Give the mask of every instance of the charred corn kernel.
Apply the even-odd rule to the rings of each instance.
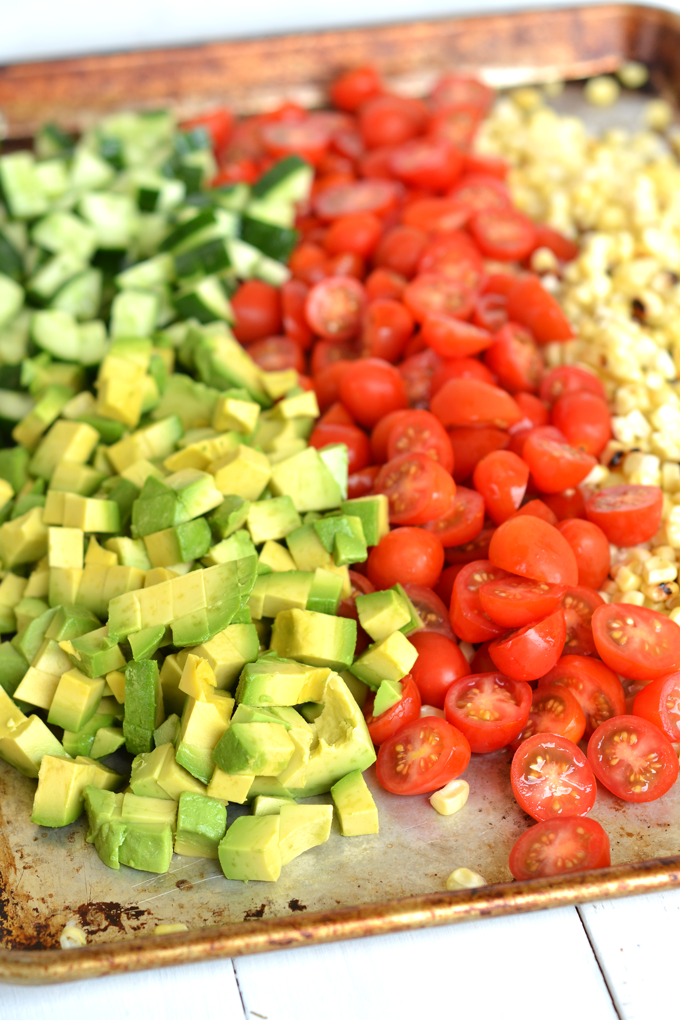
[[[648,81],[649,75],[648,70],[644,64],[634,61],[628,61],[619,68],[616,73],[622,85],[629,89],[636,89],[642,87]]]
[[[441,718],[445,718],[445,714],[444,711],[433,706],[429,705],[423,704],[420,710],[420,717],[422,718],[428,716],[437,716]]]
[[[432,806],[439,814],[447,816],[455,814],[463,807],[467,800],[469,795],[469,785],[465,780],[457,779],[450,782],[440,790],[436,791],[429,799]]]
[[[607,480],[609,476],[609,470],[603,465],[594,465],[592,470],[584,480],[582,484],[597,487],[602,486]]]
[[[674,563],[659,556],[652,556],[643,564],[643,577],[648,585],[658,585],[664,582],[675,581],[678,575],[678,571],[677,567]]]
[[[624,592],[637,591],[641,586],[641,578],[634,573],[626,566],[621,566],[616,572],[614,580],[619,591]]]
[[[620,94],[620,88],[618,82],[613,78],[609,76],[599,76],[589,80],[584,87],[584,94],[587,101],[593,105],[604,107],[612,105],[616,102]]]
[[[667,582],[655,585],[642,585],[641,592],[645,599],[645,601],[653,604],[654,608],[658,608],[658,604],[665,602],[668,597],[677,594],[679,589],[677,585],[673,582]]]
[[[602,590],[608,595],[613,598],[621,594],[621,590],[615,580],[608,579],[603,583]]]
[[[87,937],[83,929],[75,925],[66,925],[62,931],[60,938],[60,945],[62,949],[80,948],[87,945]]]
[[[165,935],[188,931],[189,929],[187,925],[180,922],[174,923],[160,924],[154,927],[154,935]]]
[[[645,597],[643,593],[639,591],[629,591],[624,593],[620,593],[619,597],[612,597],[610,601],[616,603],[634,604],[638,606],[643,606],[645,602]]]
[[[481,875],[467,868],[463,867],[454,870],[448,877],[446,881],[446,887],[447,891],[452,891],[460,889],[469,889],[482,887],[487,884]]]
[[[647,105],[645,111],[645,121],[648,126],[655,130],[662,131],[668,128],[673,120],[673,110],[670,104],[664,100],[660,99],[653,99]]]

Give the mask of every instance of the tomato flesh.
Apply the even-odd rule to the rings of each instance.
[[[428,716],[408,723],[381,745],[377,757],[376,772],[379,783],[391,793],[406,795],[423,794],[439,789],[460,775],[467,767],[470,757],[470,745],[462,732],[446,721],[436,716]]]
[[[449,688],[445,700],[446,719],[467,737],[472,751],[482,753],[494,751],[506,746],[519,735],[526,723],[531,706],[531,689],[528,683],[513,680],[496,671],[483,674],[473,674],[454,681]]]
[[[524,681],[537,680],[556,665],[563,651],[566,634],[566,627],[563,611],[559,607],[555,612],[545,618],[496,639],[489,645],[489,653],[497,668],[512,679]]]
[[[633,704],[632,713],[652,723],[673,742],[680,742],[680,672],[673,672],[654,681],[644,687],[635,697]]]
[[[450,474],[427,454],[415,452],[395,457],[383,466],[375,479],[374,492],[385,494],[388,498],[390,522],[395,524],[418,525],[437,519],[447,512],[455,496],[455,484]]]
[[[419,689],[423,703],[440,709],[444,708],[445,697],[449,688],[454,681],[470,673],[470,666],[455,642],[442,634],[424,631],[419,631],[410,635],[409,639],[418,651],[418,658],[412,668],[412,676]]]
[[[638,606],[612,603],[600,605],[595,611],[592,620],[593,635],[597,652],[605,663],[614,671],[640,683],[647,683],[675,670],[680,663],[680,629],[675,622],[655,611]]]
[[[607,789],[618,797],[629,802],[642,803],[656,800],[668,791],[677,779],[679,768],[678,758],[670,741],[656,726],[641,717],[630,715],[623,715],[604,721],[592,737],[588,746],[588,759],[596,777]]]
[[[591,818],[567,817],[540,822],[519,837],[510,852],[509,867],[514,878],[519,881],[535,878],[547,878],[607,867],[611,862],[609,838],[600,824]]]
[[[610,487],[594,494],[586,501],[585,512],[588,520],[600,527],[609,541],[613,544],[626,547],[646,542],[653,538],[660,526],[663,504],[663,493],[659,487],[643,485],[623,485]]]
[[[565,655],[560,659],[555,667],[539,680],[538,690],[557,685],[565,688],[578,700],[586,719],[585,737],[587,738],[607,719],[623,714],[625,710],[625,694],[621,682],[616,674],[603,663],[592,658],[578,655]]]
[[[494,582],[506,576],[504,571],[494,568],[488,560],[476,560],[463,567],[454,583],[450,610],[451,620],[454,632],[459,639],[474,643],[485,641],[494,638],[503,632],[505,628],[493,622],[482,607],[479,592],[481,586],[488,582]]]
[[[576,585],[578,578],[578,570],[572,549],[556,528],[539,518],[521,516],[514,517],[500,525],[492,537],[489,552],[489,558],[493,564],[509,572],[535,580],[553,584]]]
[[[378,544],[370,550],[367,566],[368,577],[377,589],[386,589],[397,583],[405,584],[412,583],[432,588],[436,583],[444,564],[444,552],[441,544],[436,537],[422,529],[413,527],[401,527],[393,530],[382,538]]]
[[[374,695],[369,695],[363,710],[371,739],[375,746],[379,746],[391,737],[403,726],[420,717],[421,695],[419,688],[410,674],[402,679],[402,699],[388,709],[377,716],[373,716]]]
[[[580,816],[587,814],[595,804],[596,792],[595,777],[586,757],[572,741],[556,734],[536,733],[525,740],[514,754],[511,769],[511,783],[514,795],[519,805],[525,812],[538,821],[544,821],[557,817]]]
[[[565,654],[585,656],[590,655],[595,655],[596,651],[592,628],[592,619],[595,609],[604,604],[602,597],[592,589],[584,586],[568,587],[562,599],[562,608],[564,612],[567,631],[565,642]]]
[[[451,505],[444,515],[423,525],[423,527],[437,537],[444,547],[457,546],[473,540],[480,534],[484,523],[484,499],[479,493],[473,490],[457,485],[454,497]]]
[[[483,609],[492,620],[500,626],[508,628],[521,628],[555,612],[560,605],[566,587],[560,585],[554,585],[510,575],[484,584],[479,589],[480,602]]]
[[[532,705],[527,723],[522,732],[513,744],[515,749],[525,740],[535,734],[550,733],[564,737],[576,744],[583,738],[586,725],[585,715],[579,703],[568,688],[554,684],[548,684],[533,690]]]

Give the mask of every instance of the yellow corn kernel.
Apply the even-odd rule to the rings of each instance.
[[[655,130],[662,131],[668,128],[673,120],[673,110],[670,104],[664,100],[660,99],[655,99],[647,103],[645,110],[645,121],[647,125]]]
[[[674,582],[667,582],[657,585],[642,585],[641,592],[645,600],[651,602],[656,609],[657,603],[665,602],[667,598],[677,594],[680,589]]]
[[[644,64],[634,61],[628,61],[621,66],[617,71],[617,76],[622,84],[629,89],[636,89],[642,87],[648,81],[649,75],[648,70]]]
[[[87,945],[87,937],[83,929],[76,925],[66,925],[62,931],[60,938],[60,945],[62,949],[80,948]]]
[[[463,867],[454,870],[448,877],[446,881],[446,887],[447,891],[453,891],[459,889],[465,889],[478,888],[487,884],[481,875],[467,868]]]
[[[457,813],[464,805],[468,798],[470,789],[468,784],[465,780],[459,779],[455,779],[441,789],[437,791],[429,798],[432,806],[439,814],[447,816]]]
[[[671,494],[680,492],[680,464],[672,462],[664,462],[661,467],[661,485],[664,491]]]
[[[643,564],[643,577],[647,584],[652,586],[676,580],[678,573],[678,568],[674,563],[659,556],[653,556]]]
[[[187,925],[178,921],[177,923],[166,923],[155,926],[154,931],[154,935],[162,935],[171,934],[188,931],[189,930]]]
[[[677,623],[680,623],[680,606],[676,606],[669,614],[669,619],[670,619]]]
[[[639,591],[629,591],[622,594],[617,598],[612,598],[611,601],[619,603],[632,604],[639,606],[645,605],[645,597],[643,593]]]
[[[667,545],[655,546],[651,551],[653,557],[660,557],[669,561],[674,564],[677,558],[675,549]]]
[[[641,586],[641,578],[634,573],[626,566],[622,566],[617,570],[614,578],[617,588],[622,592],[637,591]]]

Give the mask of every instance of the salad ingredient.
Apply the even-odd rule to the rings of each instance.
[[[546,878],[609,866],[611,861],[609,838],[600,824],[591,818],[569,817],[541,821],[521,835],[515,843],[510,854],[509,867],[514,878],[519,881],[540,877]]]
[[[661,730],[641,717],[623,714],[602,723],[591,739],[588,746],[588,758],[595,776],[605,787],[623,800],[638,803],[648,802],[659,798],[675,783],[679,771],[678,758],[671,743]]]
[[[376,766],[378,779],[382,786],[391,793],[410,795],[427,793],[437,790],[459,776],[466,768],[470,758],[470,745],[461,731],[447,721],[435,716],[429,715],[410,722],[401,728],[380,747]]]
[[[455,814],[464,806],[467,801],[469,794],[469,785],[465,780],[459,779],[454,779],[441,789],[432,794],[429,799],[431,805],[440,815],[449,816]]]
[[[539,822],[561,816],[586,815],[595,804],[596,792],[595,777],[587,759],[573,741],[553,733],[540,733],[536,732],[523,741],[514,754],[511,771],[511,781],[514,795],[520,807]]]

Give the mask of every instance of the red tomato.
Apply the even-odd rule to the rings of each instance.
[[[418,266],[419,275],[446,276],[451,282],[457,284],[461,293],[467,296],[471,314],[485,279],[484,263],[478,250],[467,234],[448,227],[442,235],[435,238],[425,250]],[[423,207],[421,202],[411,207],[411,217],[415,208]],[[444,231],[444,226],[440,223],[437,233]],[[429,205],[437,200],[431,199]]]
[[[406,225],[399,225],[386,232],[378,245],[374,255],[374,261],[375,265],[395,272],[408,279],[412,278],[416,273],[418,264],[427,245],[427,235],[421,230],[415,227]]]
[[[494,377],[487,367],[475,358],[465,357],[443,362],[434,372],[432,378],[432,397],[436,394],[449,379],[457,378],[476,379],[490,385],[494,385]]]
[[[670,741],[657,727],[643,718],[633,715],[622,715],[603,722],[588,744],[588,760],[597,779],[614,795],[628,802],[644,803],[656,800],[668,791],[677,779],[679,770],[678,757]]]
[[[521,413],[514,399],[502,389],[474,379],[454,378],[446,382],[431,401],[431,410],[445,427],[460,426],[490,426],[506,430],[521,419]]]
[[[635,697],[632,710],[633,715],[643,718],[660,729],[671,742],[680,742],[680,673],[674,672],[657,679],[646,685]]]
[[[612,436],[609,411],[606,402],[593,394],[586,391],[565,394],[558,399],[553,407],[551,417],[552,424],[563,432],[570,445],[595,456],[599,456]]]
[[[400,300],[407,282],[406,278],[393,271],[382,268],[377,268],[365,279],[365,289],[368,300],[372,302],[378,299]]]
[[[488,560],[477,560],[469,563],[460,571],[454,583],[450,611],[451,622],[454,632],[459,639],[472,643],[482,642],[496,637],[504,632],[505,628],[492,621],[482,606],[479,593],[481,586],[487,583],[499,580],[506,576],[504,571],[495,569]]]
[[[521,459],[510,451],[499,450],[489,454],[479,461],[474,470],[473,477],[474,487],[484,498],[488,515],[496,524],[500,524],[512,516],[520,505],[525,493],[529,476],[529,469]]]
[[[581,489],[577,488],[575,489],[569,489],[563,492],[554,494],[543,494],[542,498],[545,503],[555,514],[560,521],[577,518],[585,519],[585,501]]]
[[[379,358],[393,363],[401,357],[405,347],[413,332],[414,320],[408,309],[400,302],[393,300],[379,299],[372,302],[365,313],[362,336],[362,343],[364,350],[370,357]]]
[[[305,370],[305,361],[303,351],[295,341],[286,336],[273,336],[268,338],[255,341],[248,348],[249,355],[264,371],[281,371],[289,369],[293,369],[302,374]]]
[[[453,470],[454,460],[450,439],[440,423],[430,412],[423,410],[409,410],[393,423],[388,434],[387,449],[387,456],[389,460],[407,453],[417,452],[425,454],[441,465],[449,474]]]
[[[405,288],[403,298],[405,303],[418,322],[422,322],[432,315],[440,315],[467,320],[474,307],[475,294],[456,280],[442,274],[426,273],[415,277]],[[468,352],[460,351],[461,355]]]
[[[607,488],[595,493],[586,501],[585,508],[587,519],[601,528],[610,543],[620,546],[631,546],[646,542],[653,538],[660,526],[663,504],[663,493],[659,487],[644,485],[621,485]]]
[[[306,284],[301,280],[291,278],[282,285],[280,293],[281,297],[281,309],[283,328],[285,334],[298,343],[303,350],[308,350],[311,345],[313,335],[307,323],[304,312],[305,304],[309,290]]]
[[[478,107],[472,106],[457,106],[441,110],[434,114],[430,120],[428,132],[432,137],[443,139],[464,152],[472,143],[482,119],[482,114]],[[480,168],[467,166],[466,159],[466,172],[489,172]]]
[[[540,518],[555,527],[558,523],[558,519],[554,512],[541,500],[534,498],[519,508],[513,516],[534,516]]]
[[[543,402],[531,393],[523,391],[520,391],[515,394],[515,399],[523,414],[524,419],[533,427],[542,427],[548,425],[549,419],[548,411]]]
[[[518,279],[508,296],[508,315],[511,320],[529,328],[537,341],[541,343],[573,339],[573,330],[556,299],[544,289],[538,276],[528,275]]]
[[[553,584],[576,585],[578,577],[578,572],[575,557],[569,545],[557,529],[538,518],[523,516],[512,518],[499,526],[491,539],[489,558],[495,566],[524,577]]]
[[[514,743],[515,748],[534,734],[548,733],[560,735],[577,744],[583,737],[586,725],[585,715],[578,701],[567,687],[548,684],[534,689],[532,697],[532,706],[527,723],[521,734]]]
[[[347,368],[352,363],[347,360],[341,360],[330,364],[316,373],[314,377],[314,388],[320,408],[322,412],[340,399],[340,382]]]
[[[401,727],[415,720],[420,718],[421,698],[421,691],[410,674],[402,679],[402,696],[401,700],[378,716],[373,716],[374,695],[369,694],[363,710],[371,739],[375,746],[379,746],[394,735]]]
[[[433,88],[431,97],[436,109],[447,109],[462,106],[470,106],[479,110],[482,116],[487,114],[494,100],[494,91],[475,78],[469,78],[451,72],[441,77]]]
[[[454,681],[470,673],[470,666],[454,640],[437,633],[419,631],[410,635],[409,639],[418,651],[418,658],[412,669],[412,676],[419,689],[423,703],[443,710],[446,692]]]
[[[601,588],[609,573],[611,562],[609,542],[601,528],[591,522],[578,519],[569,519],[558,523],[558,529],[571,547],[575,555],[578,569],[578,585],[597,590]]]
[[[358,111],[359,128],[366,147],[370,149],[382,146],[399,145],[419,135],[424,128],[427,118],[426,106],[420,100],[385,94],[368,99]]]
[[[371,451],[374,463],[380,464],[384,463],[389,459],[388,452],[388,444],[389,436],[394,424],[402,420],[411,414],[411,411],[407,409],[402,409],[388,413],[377,422],[371,434],[370,441]]]
[[[454,582],[457,575],[462,568],[462,564],[445,568],[442,572],[435,588],[435,592],[445,606],[450,605]]]
[[[315,284],[322,280],[328,275],[327,268],[327,257],[325,251],[316,244],[309,242],[302,242],[292,253],[289,260],[289,267],[294,278],[310,286]]]
[[[314,211],[322,220],[332,220],[352,214],[361,213],[373,213],[380,217],[397,205],[401,187],[398,183],[393,181],[372,179],[340,183],[326,189],[314,196],[313,203]]]
[[[495,333],[503,328],[508,323],[507,308],[507,300],[503,295],[494,293],[484,293],[478,297],[473,314],[472,321],[475,325],[490,332]]]
[[[554,585],[509,575],[497,580],[487,582],[479,588],[480,601],[482,608],[492,621],[504,628],[520,628],[533,623],[556,612],[560,605],[565,589],[563,585]]]
[[[478,648],[470,662],[470,672],[475,674],[482,673],[495,672],[496,668],[488,651],[491,641],[485,641]]]
[[[422,337],[425,343],[443,358],[463,358],[480,352],[493,345],[493,336],[487,331],[471,324],[452,317],[447,314],[430,314],[425,317],[422,323]]]
[[[408,141],[393,150],[390,160],[390,167],[394,176],[409,186],[435,192],[442,192],[452,187],[460,176],[463,168],[463,156],[457,149],[444,139],[430,137]]]
[[[413,452],[394,457],[382,467],[375,480],[373,491],[384,494],[388,497],[390,522],[394,524],[417,525],[439,518],[447,511],[455,495],[455,484],[450,474],[426,453]]]
[[[468,542],[455,547],[446,548],[446,559],[448,563],[455,565],[462,565],[469,564],[477,560],[487,558],[491,538],[496,529],[493,525],[488,524],[483,526],[482,530],[476,538]]]
[[[502,157],[474,152],[465,152],[465,174],[478,174],[491,175],[502,180],[506,179],[510,168],[509,165]]]
[[[319,424],[313,430],[308,440],[309,445],[319,449],[331,444],[342,443],[347,446],[349,458],[349,473],[355,473],[362,470],[370,464],[371,460],[368,438],[362,430],[353,425],[333,424]]]
[[[348,476],[348,499],[354,499],[373,494],[373,489],[374,481],[379,469],[378,466],[373,465]]]
[[[551,406],[563,395],[580,392],[590,392],[606,402],[606,395],[602,382],[591,372],[577,366],[561,366],[549,372],[542,381],[540,389],[540,399]]]
[[[230,110],[223,108],[217,108],[213,110],[206,111],[198,116],[183,122],[180,126],[183,131],[190,131],[195,128],[200,127],[204,128],[210,137],[214,151],[218,156],[222,153],[230,139],[234,128],[234,117]]]
[[[350,415],[340,402],[335,402],[317,421],[316,426],[329,425],[345,425],[354,426],[354,421]]]
[[[560,608],[546,618],[504,635],[492,641],[489,647],[489,654],[498,669],[515,680],[532,681],[538,679],[555,666],[563,651],[566,634],[566,626],[563,612]]]
[[[280,159],[290,155],[298,155],[317,167],[327,151],[330,141],[330,133],[325,126],[309,117],[298,122],[275,121],[264,125],[261,130],[261,138],[268,153],[276,159]]]
[[[478,463],[485,457],[495,451],[504,449],[508,444],[509,438],[507,432],[494,428],[470,428],[462,427],[451,429],[448,433],[454,454],[454,470],[453,475],[456,483],[465,481],[470,477]]]
[[[420,528],[400,527],[385,535],[369,554],[367,567],[369,579],[379,591],[390,587],[397,583],[412,583],[431,588],[436,584],[444,562],[443,546],[436,538]]]
[[[418,634],[431,633],[438,634],[453,640],[454,636],[450,621],[448,608],[441,599],[432,589],[411,583],[406,583],[404,588],[412,604],[416,610],[423,626],[418,631],[412,632]]]
[[[390,145],[385,145],[366,149],[359,162],[359,173],[361,177],[368,179],[375,179],[394,180],[394,175],[391,168],[391,156],[396,146]]]
[[[387,791],[397,794],[423,794],[439,789],[460,775],[468,765],[470,757],[470,746],[463,734],[455,727],[439,717],[428,716],[405,725],[379,748],[376,769],[377,780]]]
[[[454,681],[449,688],[445,700],[446,719],[466,736],[473,752],[484,753],[494,751],[506,746],[519,735],[527,721],[531,705],[531,689],[528,683],[512,680],[497,671],[484,674],[473,674]]]
[[[373,428],[382,417],[395,410],[405,409],[407,405],[406,391],[399,371],[387,362],[376,358],[368,358],[352,363],[345,371],[340,382],[340,391],[342,402],[359,424],[366,428]]]
[[[586,718],[586,727],[584,735],[587,739],[606,719],[625,713],[625,694],[621,682],[616,674],[603,663],[595,659],[578,655],[564,655],[552,670],[539,680],[538,690],[556,685],[568,689],[580,704]]]
[[[511,785],[518,804],[525,812],[538,821],[545,821],[558,817],[583,816],[591,810],[595,802],[597,789],[593,771],[586,757],[572,740],[556,734],[538,732],[524,740],[514,755],[511,768]]]
[[[438,355],[429,348],[417,353],[409,354],[408,347],[405,353],[409,355],[399,366],[399,371],[404,381],[409,402],[412,406],[421,407],[426,407],[429,402],[431,393],[431,381],[434,374],[441,363]]]
[[[562,261],[572,261],[579,253],[579,246],[574,242],[555,230],[545,224],[535,224],[536,236],[536,247],[548,248]]]
[[[564,611],[567,629],[567,634],[565,642],[565,653],[582,656],[595,655],[595,645],[592,629],[592,618],[594,610],[605,603],[598,593],[590,587],[576,586],[567,589],[562,600],[562,607]]]
[[[526,216],[514,208],[480,211],[473,216],[469,225],[470,231],[482,252],[487,258],[504,261],[524,260],[536,247],[536,233],[533,223]]]
[[[509,867],[514,878],[519,881],[535,878],[547,878],[607,867],[611,864],[609,838],[600,824],[591,818],[567,817],[540,822],[519,837],[510,852]]]
[[[329,340],[345,340],[358,335],[366,302],[365,292],[360,282],[349,276],[338,276],[323,280],[315,285],[310,291],[305,304],[305,315],[309,326],[317,334]]]
[[[676,623],[658,612],[634,605],[625,605],[613,603],[600,605],[594,612],[592,621],[593,635],[598,654],[611,669],[624,676],[641,683],[647,683],[678,669],[680,662],[680,629]]]
[[[423,527],[437,537],[445,548],[462,545],[475,539],[481,532],[484,521],[484,499],[478,492],[461,486],[457,486],[452,504],[442,517],[426,523]]]
[[[534,429],[527,437],[522,450],[522,456],[528,465],[537,488],[543,493],[553,494],[576,486],[585,479],[597,462],[596,458],[581,450],[574,449],[565,442],[556,441],[545,434],[545,429]]]
[[[327,231],[324,238],[324,248],[331,255],[336,255],[348,252],[352,252],[365,258],[369,257],[373,252],[380,238],[382,231],[382,225],[378,217],[371,213],[358,213],[335,219]]]
[[[511,393],[515,394],[522,391],[536,393],[543,371],[543,359],[530,333],[522,327],[512,323],[507,323],[496,333],[492,344],[485,352],[484,359],[487,366],[498,378],[499,383]]]
[[[331,86],[330,94],[333,105],[343,110],[353,113],[367,100],[381,93],[383,87],[379,73],[375,67],[368,65],[347,71],[338,77]]]
[[[488,174],[466,174],[448,195],[457,202],[461,208],[466,210],[470,217],[479,212],[503,210],[511,207],[511,199],[507,185],[496,177]]]
[[[438,197],[424,197],[411,200],[401,213],[402,224],[406,227],[417,230],[423,235],[440,234],[451,235],[465,225],[468,215],[454,200]],[[466,242],[464,246],[465,251],[482,272],[482,260],[467,235],[455,234],[455,240],[451,237],[447,238],[448,244],[440,240],[439,245],[446,244],[446,250],[450,252],[452,245],[458,251],[464,238]],[[428,245],[421,253],[421,257],[431,250]],[[427,271],[427,266],[420,268],[421,273]]]
[[[235,318],[233,329],[236,337],[242,344],[276,335],[280,332],[282,325],[280,291],[276,288],[255,278],[242,283],[231,299],[231,303]]]

